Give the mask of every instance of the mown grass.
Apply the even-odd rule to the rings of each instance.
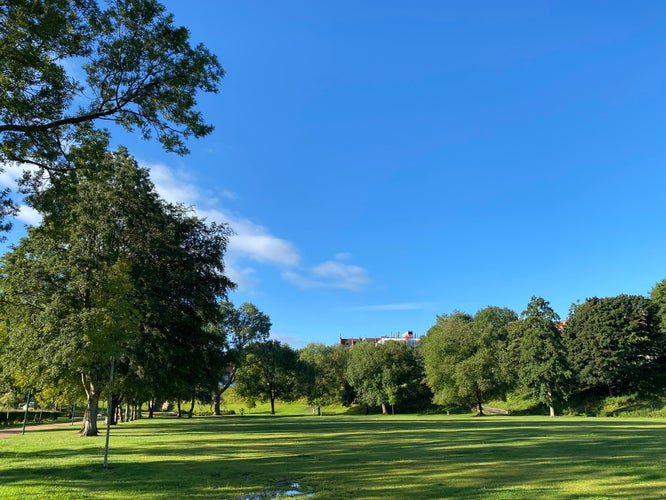
[[[303,493],[313,493],[315,498],[468,498],[491,499],[577,498],[584,499],[621,498],[641,499],[666,498],[666,419],[577,418],[432,416],[313,416],[247,414],[236,416],[183,419],[144,419],[112,428],[109,470],[102,468],[104,438],[79,438],[71,426],[45,431],[30,430],[24,435],[0,440],[0,498],[257,498],[281,489],[283,485],[298,482]]]

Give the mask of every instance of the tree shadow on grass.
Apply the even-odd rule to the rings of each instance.
[[[74,445],[23,453],[16,449],[11,452],[17,464],[0,466],[3,485],[18,487],[28,484],[56,484],[74,496],[86,491],[89,497],[123,496],[165,498],[175,495],[192,498],[234,498],[268,489],[281,481],[295,481],[312,488],[317,496],[368,498],[451,498],[497,498],[572,497],[578,483],[586,484],[585,496],[615,496],[654,499],[655,485],[666,488],[663,458],[666,454],[666,422],[660,420],[580,419],[516,419],[505,417],[430,420],[282,418],[268,417],[241,417],[225,419],[195,419],[161,425],[161,421],[124,424],[112,429],[110,470],[102,470],[103,439],[85,439],[86,447]]]

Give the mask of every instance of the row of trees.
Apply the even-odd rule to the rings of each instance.
[[[206,224],[185,208],[161,201],[148,177],[124,147],[110,149],[110,134],[98,124],[110,121],[147,139],[155,137],[168,152],[187,153],[186,138],[206,136],[212,129],[195,106],[198,92],[215,92],[224,73],[215,56],[201,45],[191,46],[187,29],[173,25],[173,18],[157,0],[7,0],[0,5],[0,166],[31,166],[20,183],[27,205],[41,213],[42,221],[0,261],[0,382],[2,391],[33,389],[52,400],[73,400],[79,386],[86,391],[87,409],[81,434],[97,434],[95,413],[103,388],[117,404],[121,396],[128,401],[209,398],[219,406],[221,394],[233,383],[247,398],[288,399],[304,394],[315,406],[338,402],[387,407],[430,398],[441,404],[476,403],[480,413],[486,399],[519,387],[551,407],[572,391],[601,387],[610,393],[663,388],[666,284],[656,285],[651,297],[627,296],[589,300],[573,308],[564,327],[545,300],[534,298],[520,317],[510,310],[490,306],[473,315],[457,312],[439,317],[417,350],[398,343],[358,345],[353,349],[312,345],[299,352],[267,337],[271,321],[251,304],[238,309],[224,301],[233,285],[224,274],[223,257],[231,230],[225,225]],[[0,192],[0,229],[7,230],[16,207],[8,191]]]
[[[275,413],[275,400],[289,401],[304,397],[320,414],[322,406],[342,404],[348,406],[354,403],[363,404],[368,412],[370,407],[379,406],[384,413],[395,412],[395,405],[427,403],[431,395],[424,383],[422,363],[419,350],[408,346],[402,342],[390,342],[379,345],[365,343],[357,344],[352,350],[342,345],[328,346],[318,343],[311,344],[300,350],[296,350],[278,341],[273,340],[251,346],[239,371],[236,383],[237,393],[251,402],[258,400],[271,401],[271,412]]]
[[[93,133],[68,153],[76,167],[63,174],[60,181],[30,195],[26,201],[43,215],[42,223],[28,230],[28,236],[2,257],[0,281],[2,332],[0,336],[0,355],[3,378],[13,387],[38,389],[51,386],[67,396],[81,382],[88,398],[83,435],[97,434],[95,417],[101,388],[108,385],[110,365],[115,364],[115,391],[140,402],[149,396],[188,396],[217,376],[223,362],[219,348],[225,342],[218,330],[209,327],[222,321],[219,301],[234,286],[224,274],[223,259],[230,230],[224,225],[207,224],[179,205],[167,204],[157,196],[145,170],[140,168],[123,148],[109,153],[107,138],[103,133]]]
[[[156,138],[167,151],[185,155],[187,138],[205,136],[213,130],[196,107],[199,92],[216,92],[224,72],[216,57],[201,45],[191,45],[188,29],[174,25],[172,17],[157,0],[8,0],[0,4],[0,168],[27,167],[19,185],[28,206],[41,214],[42,222],[1,258],[0,267],[0,391],[38,390],[44,400],[73,401],[82,386],[88,400],[82,435],[97,435],[96,418],[98,400],[103,389],[116,404],[121,394],[129,401],[191,398],[194,394],[219,392],[220,372],[227,370],[233,380],[234,352],[240,346],[227,343],[226,333],[235,320],[224,300],[234,286],[224,274],[223,257],[231,230],[225,225],[208,224],[184,207],[161,201],[148,177],[124,147],[110,149],[110,133],[99,125],[111,122],[146,139]],[[7,189],[0,194],[0,229],[8,230],[18,207]]]
[[[416,349],[401,342],[387,342],[383,344],[361,343],[351,348],[312,344],[297,352],[278,342],[255,346],[237,380],[240,394],[251,399],[270,399],[273,412],[275,398],[289,399],[304,397],[315,406],[357,403],[381,408],[384,413],[393,412],[396,405],[422,407],[432,402],[444,406],[467,405],[476,407],[479,415],[483,415],[483,404],[489,400],[504,397],[513,390],[548,407],[551,415],[572,394],[587,392],[612,395],[632,393],[663,393],[666,386],[666,279],[655,286],[650,297],[627,295],[605,298],[592,298],[573,306],[566,321],[562,321],[544,298],[533,297],[520,316],[508,308],[487,307],[472,315],[460,312],[440,316]]]
[[[627,295],[605,298],[592,298],[572,307],[567,320],[563,322],[544,299],[533,297],[520,317],[510,310],[491,307],[481,310],[473,316],[459,312],[439,317],[424,339],[422,347],[425,363],[426,378],[435,395],[435,402],[445,404],[473,402],[482,414],[482,402],[490,398],[503,397],[508,391],[519,390],[549,407],[551,416],[555,414],[555,405],[560,404],[571,394],[583,391],[605,392],[610,395],[639,391],[644,393],[659,392],[664,390],[666,361],[666,335],[664,325],[666,279],[654,287],[651,297]]]

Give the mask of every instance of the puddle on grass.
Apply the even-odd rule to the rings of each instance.
[[[285,498],[310,498],[314,497],[314,492],[303,491],[299,482],[279,482],[274,489],[269,489],[253,493],[239,497],[239,500],[261,500]]]

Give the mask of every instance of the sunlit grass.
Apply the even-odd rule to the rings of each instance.
[[[666,419],[577,418],[430,416],[279,416],[249,415],[187,419],[144,419],[112,428],[109,471],[102,468],[104,438],[79,438],[71,426],[49,431],[35,431],[0,441],[0,498],[239,498],[276,491],[285,483],[299,483],[304,493],[314,493],[314,498],[481,498],[485,499],[580,498],[661,498],[666,490]]]

